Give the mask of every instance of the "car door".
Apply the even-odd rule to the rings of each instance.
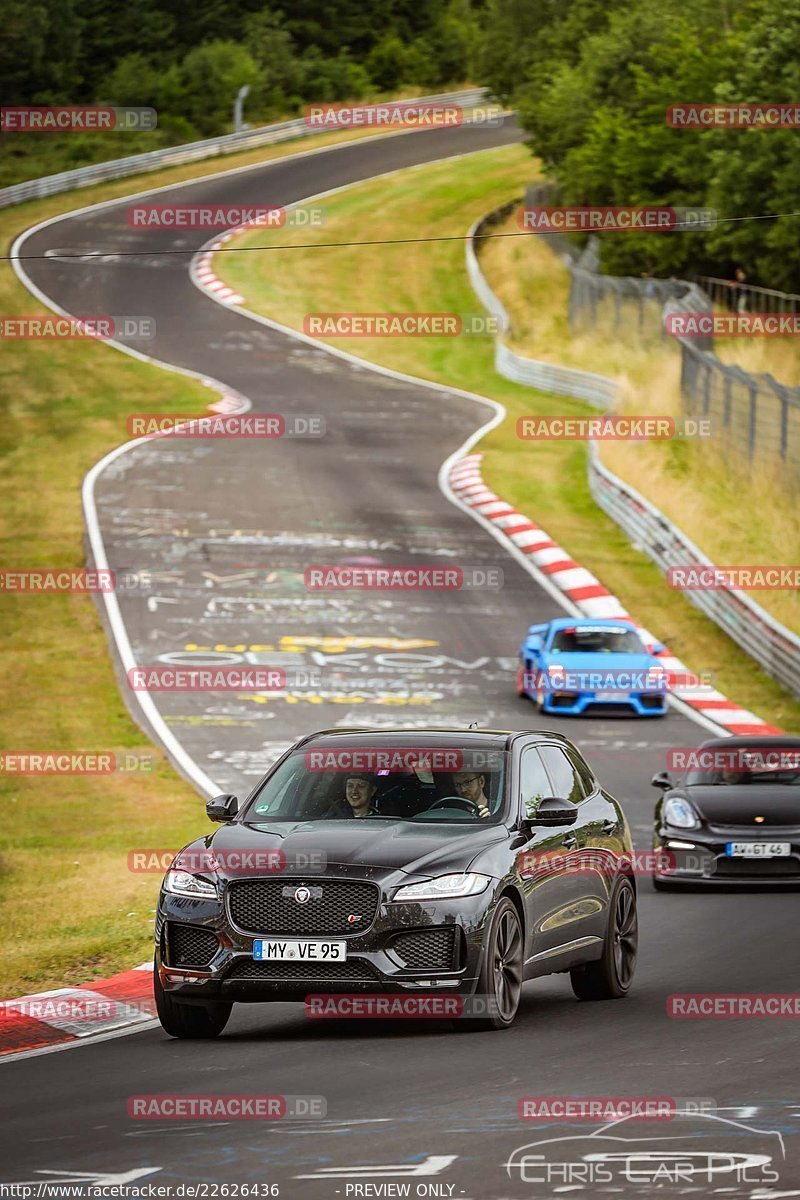
[[[528,942],[525,956],[529,971],[548,958],[570,935],[564,933],[565,916],[574,902],[576,885],[571,856],[579,844],[572,826],[548,827],[534,827],[530,837],[516,851],[516,861],[527,911]],[[521,818],[535,819],[537,806],[542,799],[556,794],[537,745],[531,744],[522,749],[518,773],[519,811]]]
[[[542,748],[542,755],[556,795],[570,799],[579,806],[579,817],[574,828],[577,844],[573,857],[575,863],[573,897],[574,907],[569,924],[579,931],[574,936],[602,935],[606,924],[609,892],[616,874],[619,856],[623,848],[624,828],[619,821],[616,808],[600,787],[588,766],[574,747],[551,744]]]

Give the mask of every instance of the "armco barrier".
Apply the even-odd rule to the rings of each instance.
[[[469,231],[466,246],[467,271],[474,291],[485,307],[499,322],[500,333],[495,342],[495,368],[504,378],[545,391],[568,395],[600,408],[608,408],[616,398],[616,383],[603,376],[528,358],[517,354],[506,345],[502,336],[509,328],[509,317],[501,301],[491,290],[479,265],[475,245],[491,226],[498,223],[517,203],[513,202],[475,222]]]
[[[588,473],[591,494],[599,506],[623,529],[635,547],[649,556],[664,573],[672,566],[685,565],[713,567],[711,560],[654,505],[602,464],[596,442],[589,442]],[[615,380],[570,368],[531,360],[513,352],[504,344],[502,333],[507,331],[511,321],[501,301],[493,292],[480,267],[474,241],[509,210],[508,206],[477,221],[470,229],[466,246],[466,266],[475,293],[491,314],[499,318],[501,331],[495,345],[495,368],[505,378],[541,389],[582,399],[599,408],[613,408],[621,397]],[[795,697],[800,697],[800,639],[746,595],[734,589],[708,590],[688,590],[685,595]]]
[[[299,138],[319,133],[321,129],[308,126],[303,117],[288,121],[255,128],[232,134],[102,162],[24,182],[0,189],[0,208],[62,192],[140,173]],[[465,108],[474,107],[486,98],[486,89],[472,88],[456,92],[411,98],[396,103],[429,104],[443,102],[460,105]]]

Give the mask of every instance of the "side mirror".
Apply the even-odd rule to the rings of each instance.
[[[665,644],[660,642],[654,642],[651,648],[651,654],[656,656],[661,654],[665,652],[666,648]]]
[[[227,822],[237,815],[239,807],[238,798],[230,793],[212,798],[206,802],[206,814],[211,821],[218,822]]]
[[[664,771],[654,775],[651,780],[651,785],[654,787],[665,791],[670,789],[674,786],[668,771]]]
[[[577,819],[578,809],[571,801],[554,797],[546,797],[539,801],[532,814],[525,818],[526,824],[532,829],[539,826],[552,827],[574,825]]]

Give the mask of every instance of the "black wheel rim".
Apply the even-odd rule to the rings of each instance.
[[[638,926],[635,896],[631,887],[626,884],[620,888],[616,899],[614,918],[614,958],[617,977],[620,987],[627,988],[632,980],[636,960],[638,937]]]
[[[508,909],[501,913],[496,932],[492,954],[492,975],[494,995],[498,1015],[503,1022],[510,1022],[515,1015],[518,1005],[522,982],[522,936],[518,918],[515,911]]]

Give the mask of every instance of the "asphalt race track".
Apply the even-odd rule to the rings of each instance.
[[[64,311],[154,316],[157,336],[141,348],[154,358],[217,380],[250,401],[255,412],[322,416],[325,437],[274,440],[152,440],[118,457],[97,479],[97,512],[110,564],[118,571],[151,572],[153,587],[121,593],[122,614],[137,661],[283,665],[294,683],[274,698],[165,692],[153,695],[162,717],[183,748],[221,790],[245,793],[279,752],[298,735],[327,726],[457,723],[521,729],[536,723],[535,711],[513,695],[517,647],[526,624],[559,614],[556,604],[494,539],[440,493],[437,470],[491,413],[470,399],[385,377],[223,308],[189,280],[190,254],[158,258],[154,250],[200,248],[208,231],[140,232],[127,226],[124,201],[52,222],[25,238],[19,254],[103,249],[102,262],[36,257],[22,264],[33,285]],[[410,1182],[410,1194],[485,1198],[554,1194],[503,1165],[516,1148],[541,1138],[589,1133],[596,1125],[533,1126],[516,1115],[521,1096],[643,1096],[714,1100],[719,1119],[693,1122],[705,1150],[748,1152],[768,1130],[786,1134],[779,1182],[717,1173],[708,1183],[666,1187],[665,1194],[800,1195],[797,1155],[797,1038],[791,1020],[670,1020],[665,1011],[670,993],[798,992],[795,894],[768,893],[656,894],[646,879],[640,882],[641,950],[635,990],[627,1001],[584,1005],[574,1000],[566,976],[528,985],[517,1022],[507,1033],[463,1035],[444,1022],[308,1021],[297,1006],[239,1006],[222,1038],[210,1044],[177,1043],[152,1026],[130,1035],[2,1064],[7,1108],[2,1127],[3,1181],[146,1180],[155,1183],[271,1183],[289,1200],[404,1193],[354,1188]],[[410,165],[512,142],[520,136],[511,122],[499,129],[460,128],[383,137],[172,188],[157,202],[290,204],[335,187]],[[654,792],[648,784],[669,746],[693,746],[709,731],[673,711],[660,722],[602,719],[546,723],[571,735],[627,809],[638,847],[647,847]],[[420,593],[308,593],[302,581],[306,566],[356,561],[500,568],[502,589]],[[129,1096],[156,1093],[275,1094],[324,1097],[325,1118],[210,1123],[133,1121],[126,1115]],[[631,1180],[613,1185],[570,1183],[567,1189],[650,1194],[653,1186]],[[137,398],[120,397],[120,443]],[[275,254],[275,270],[291,270],[291,257]],[[198,800],[198,833],[208,827]]]

